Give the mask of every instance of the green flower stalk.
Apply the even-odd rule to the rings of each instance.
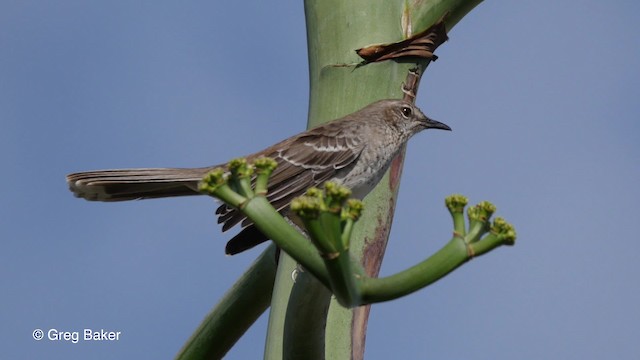
[[[272,159],[262,158],[252,164],[243,159],[234,159],[228,165],[228,173],[219,168],[207,174],[200,184],[199,189],[226,202],[242,211],[263,232],[329,289],[343,306],[348,307],[394,299],[418,290],[438,280],[473,257],[481,255],[501,245],[513,245],[516,237],[514,227],[499,217],[491,224],[490,219],[497,207],[486,201],[468,208],[469,227],[465,227],[464,208],[469,201],[463,195],[453,195],[445,198],[445,204],[452,216],[454,228],[454,236],[443,248],[422,262],[397,274],[382,278],[369,278],[359,263],[353,260],[349,251],[350,239],[355,223],[363,213],[363,202],[349,198],[351,190],[328,181],[322,190],[314,187],[309,189],[304,196],[293,199],[290,206],[291,213],[304,223],[310,242],[280,215],[267,200],[268,179],[277,164]]]
[[[489,231],[489,219],[496,210],[496,207],[488,201],[483,201],[475,206],[468,208],[469,227],[469,231],[466,237],[468,244],[479,240],[482,235]]]
[[[291,204],[291,210],[302,219],[311,240],[318,250],[324,262],[329,274],[330,288],[340,303],[346,307],[350,307],[360,303],[360,292],[355,281],[354,270],[358,273],[362,272],[359,265],[350,258],[348,245],[354,221],[358,218],[362,210],[362,203],[354,201],[346,202],[352,191],[331,182],[326,182],[323,192],[316,188],[311,188],[306,195],[293,200]]]
[[[255,194],[258,195],[264,196],[267,194],[268,184],[268,180],[272,172],[276,169],[277,165],[276,161],[270,158],[265,157],[261,157],[255,160],[254,164],[256,175]]]
[[[464,237],[466,234],[466,230],[464,218],[464,208],[467,204],[468,200],[465,196],[458,194],[454,194],[445,198],[445,204],[449,211],[453,219],[454,227],[454,233],[460,236]]]
[[[245,158],[237,158],[232,160],[228,163],[228,167],[231,174],[230,178],[230,185],[232,189],[248,198],[252,198],[254,194],[251,184],[251,176],[253,176],[254,168],[253,164],[248,164]]]
[[[485,237],[477,242],[471,244],[470,247],[472,249],[474,256],[479,256],[501,245],[513,246],[515,244],[516,234],[514,226],[502,218],[498,216],[491,225],[489,234]]]

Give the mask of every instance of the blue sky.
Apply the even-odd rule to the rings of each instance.
[[[219,298],[259,253],[258,249],[233,257],[224,256],[225,235],[215,223],[213,201],[203,197],[105,204],[77,200],[68,192],[64,177],[69,172],[102,168],[209,165],[258,150],[305,128],[308,94],[304,9],[300,1],[264,2],[251,0],[240,3],[146,1],[134,3],[121,1],[3,2],[0,7],[0,156],[4,170],[0,233],[4,247],[0,255],[0,279],[3,289],[0,336],[0,358],[104,359],[172,357]],[[472,261],[435,285],[397,301],[373,305],[365,354],[368,359],[509,359],[630,359],[640,353],[637,337],[640,298],[638,254],[640,246],[633,233],[640,185],[640,43],[637,2],[553,1],[485,1],[455,27],[423,79],[417,104],[429,115],[450,125],[455,131],[419,133],[409,144],[394,225],[381,274],[391,274],[415,263],[445,244],[452,228],[442,200],[450,193],[464,193],[474,202],[489,199],[518,230],[518,243]],[[88,328],[122,331],[122,340],[109,343],[36,342],[30,335],[35,328],[77,331]],[[263,316],[228,355],[229,359],[261,358],[267,318]]]

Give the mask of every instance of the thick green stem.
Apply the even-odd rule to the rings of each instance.
[[[402,0],[390,1],[351,0],[305,0],[309,60],[310,96],[308,127],[312,127],[354,111],[377,100],[387,98],[403,98],[402,85],[409,70],[416,63],[391,61],[370,64],[358,68],[354,66],[362,60],[356,56],[354,50],[373,43],[387,43],[402,40],[408,27],[416,33],[429,27],[446,13],[451,14],[446,22],[448,31],[481,0],[436,0],[412,2]],[[402,166],[404,151],[394,162],[388,175],[384,177],[376,189],[366,197],[366,213],[354,228],[349,246],[351,257],[362,262],[366,275],[377,277],[391,225]],[[343,308],[332,306],[329,312],[326,328],[315,330],[326,332],[327,336],[306,335],[314,339],[324,339],[326,347],[335,358],[362,358],[364,350],[364,337],[368,313],[367,308],[361,307],[345,312]],[[290,289],[290,284],[284,282],[278,296],[287,296],[285,289]],[[284,318],[272,316],[269,321],[284,323]],[[294,286],[317,286],[310,282]],[[426,62],[421,62],[421,69],[426,68]],[[276,339],[275,335],[270,334],[269,339]],[[277,280],[276,287],[281,286]],[[273,325],[274,329],[282,327]]]

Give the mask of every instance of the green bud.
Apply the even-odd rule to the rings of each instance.
[[[514,226],[501,217],[497,217],[493,222],[492,226],[490,231],[503,241],[507,245],[514,245],[516,238],[516,234]]]
[[[483,214],[487,219],[490,218],[497,209],[496,206],[491,203],[487,201],[481,201],[477,206],[479,207]]]
[[[227,183],[227,176],[225,172],[222,168],[215,168],[206,174],[203,178],[198,185],[198,190],[201,192],[205,192],[211,194],[219,187]]]
[[[306,196],[310,197],[321,198],[323,197],[323,192],[319,189],[315,187],[312,187],[308,189],[306,193]]]
[[[341,217],[343,220],[350,219],[354,221],[357,221],[361,215],[364,208],[363,202],[357,199],[348,199],[345,205],[342,210]]]
[[[470,221],[477,221],[486,222],[496,210],[496,207],[491,203],[487,201],[483,201],[476,205],[469,208],[467,212]]]
[[[317,219],[322,208],[322,201],[319,197],[306,196],[302,196],[293,199],[290,206],[291,210],[295,213],[302,218],[309,219]]]
[[[351,194],[351,190],[346,187],[338,185],[334,182],[329,181],[324,184],[326,196],[329,196],[338,199],[346,200]]]
[[[325,194],[325,202],[329,208],[337,212],[340,211],[340,208],[343,204],[349,197],[351,194],[351,190],[343,186],[340,186],[333,182],[326,182],[324,186]]]
[[[445,198],[445,204],[447,208],[448,208],[450,212],[462,213],[464,209],[468,202],[468,199],[464,196],[460,194],[454,194]]]
[[[273,159],[268,157],[259,157],[254,161],[254,165],[258,173],[259,172],[264,172],[266,171],[271,172],[276,169],[277,165],[277,162]]]
[[[247,163],[246,158],[237,158],[232,160],[228,163],[228,167],[232,175],[239,178],[251,176],[253,173],[253,166]]]
[[[247,162],[245,158],[235,158],[228,162],[228,167],[230,171],[235,171],[239,168],[247,165]]]

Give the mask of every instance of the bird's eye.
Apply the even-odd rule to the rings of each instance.
[[[401,110],[404,117],[408,118],[409,117],[412,115],[412,110],[411,108],[407,106],[403,106]]]

